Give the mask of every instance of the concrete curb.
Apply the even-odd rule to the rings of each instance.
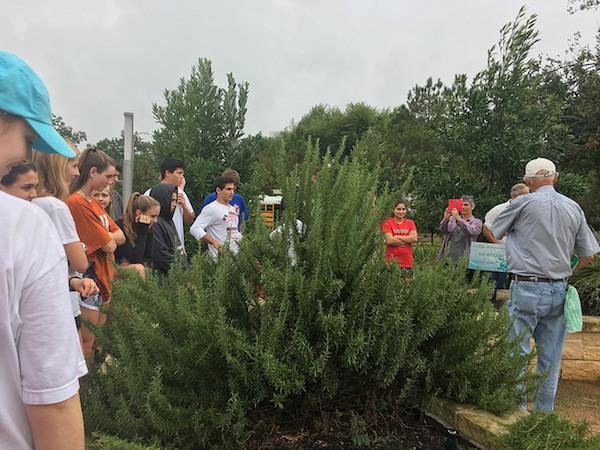
[[[448,428],[454,428],[462,438],[468,441],[475,446],[484,450],[497,450],[498,448],[495,444],[495,439],[506,431],[507,427],[525,415],[527,413],[517,412],[509,415],[499,416],[481,409],[471,406],[433,397],[429,397],[424,400],[423,407],[424,413]]]

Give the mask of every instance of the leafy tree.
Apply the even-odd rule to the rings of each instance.
[[[466,95],[465,102],[453,106],[451,127],[446,128],[449,154],[461,157],[475,170],[483,189],[477,189],[482,194],[507,196],[511,184],[520,180],[525,162],[535,156],[542,155],[558,160],[564,150],[564,142],[568,143],[567,130],[559,121],[563,104],[560,98],[545,94],[539,61],[529,58],[530,49],[538,42],[538,34],[535,28],[535,14],[526,18],[522,8],[515,21],[506,25],[502,30],[499,44],[488,52],[488,67],[476,76],[471,86],[465,90]]]
[[[87,140],[86,132],[78,130],[74,130],[71,126],[67,125],[64,120],[61,116],[52,114],[52,125],[59,133],[63,138],[71,140],[75,145],[79,144]]]
[[[195,204],[211,190],[213,178],[225,168],[239,162],[237,146],[243,134],[249,85],[246,81],[238,84],[232,74],[227,74],[228,82],[226,89],[215,85],[211,61],[205,59],[201,59],[193,66],[189,78],[182,78],[175,89],[166,89],[164,93],[165,105],[153,104],[153,116],[161,126],[153,135],[153,154],[158,161],[167,156],[181,158],[186,164],[187,180]]]
[[[416,87],[409,96],[408,107],[414,117],[421,119],[434,135],[435,146],[441,148],[441,153],[432,161],[417,167],[415,178],[420,181],[414,188],[420,212],[435,204],[438,220],[445,206],[445,199],[465,193],[475,194],[480,214],[507,198],[511,185],[521,180],[525,162],[540,155],[559,161],[573,144],[569,128],[560,120],[566,103],[564,98],[548,90],[539,60],[529,57],[531,50],[538,41],[538,34],[535,29],[536,15],[527,16],[522,8],[515,20],[501,29],[499,44],[489,49],[487,67],[476,75],[470,85],[465,75],[457,75],[452,86],[446,87],[429,79],[424,87]],[[574,177],[564,177],[571,185],[571,190],[575,190],[580,180]],[[435,221],[426,220],[430,226],[435,226]]]
[[[443,204],[447,196],[448,188],[453,182],[454,178],[448,171],[445,164],[441,170],[432,171],[432,169],[440,167],[441,148],[436,134],[427,122],[413,113],[404,105],[389,112],[382,113],[382,120],[368,130],[360,140],[355,149],[374,167],[379,167],[381,171],[382,189],[386,186],[398,198],[402,197],[408,202],[409,210],[416,214],[420,231],[437,232],[439,218],[439,210],[435,202]]]
[[[234,163],[233,167],[238,168],[242,179],[242,185],[241,189],[245,197],[255,197],[261,194],[271,194],[273,189],[281,189],[285,179],[289,172],[287,165],[287,156],[283,147],[283,140],[279,137],[265,137],[260,135],[249,137],[241,140],[239,148],[245,148],[244,153],[240,153],[239,163]]]
[[[593,10],[600,8],[600,0],[569,0],[568,5],[568,10],[570,14],[574,14],[578,11]]]
[[[597,34],[595,47],[582,46],[577,35],[564,60],[550,60],[544,69],[548,89],[565,99],[565,106],[561,119],[563,124],[569,128],[573,137],[573,146],[567,148],[560,162],[561,168],[586,179],[580,182],[585,187],[575,193],[588,213],[588,219],[596,226],[600,225],[600,180],[598,176],[600,171],[600,110],[598,106],[600,102],[600,33]]]
[[[305,146],[308,139],[318,142],[321,154],[325,154],[327,150],[335,151],[343,144],[344,155],[348,156],[354,146],[367,130],[380,120],[380,113],[374,108],[363,103],[348,104],[344,112],[336,107],[331,107],[324,105],[317,105],[310,110],[289,133],[285,134],[286,140],[286,145],[291,153],[296,156],[296,162],[301,161],[304,154]]]

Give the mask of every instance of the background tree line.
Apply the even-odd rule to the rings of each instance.
[[[159,126],[149,143],[135,136],[135,190],[144,190],[158,179],[157,163],[165,156],[179,157],[186,162],[187,188],[195,205],[211,190],[212,179],[227,167],[237,168],[243,180],[242,193],[250,198],[282,186],[284,178],[303,157],[311,141],[317,143],[322,156],[330,149],[349,156],[353,149],[382,171],[382,187],[408,198],[420,231],[435,231],[447,199],[466,193],[474,195],[478,203],[476,215],[483,216],[488,209],[507,198],[511,185],[521,180],[525,162],[541,155],[555,161],[560,172],[560,191],[580,201],[593,227],[600,227],[600,32],[594,46],[581,45],[577,34],[563,59],[532,57],[532,50],[539,40],[535,15],[528,15],[521,8],[514,21],[501,28],[499,42],[489,49],[485,67],[470,80],[465,74],[457,74],[449,86],[431,77],[411,90],[404,105],[382,110],[363,103],[350,104],[344,109],[321,104],[314,107],[295,124],[273,136],[244,135],[249,87],[248,82],[239,82],[229,73],[227,87],[216,86],[210,61],[202,58],[193,66],[189,77],[181,79],[177,87],[165,90],[163,104],[153,104],[153,114]],[[121,161],[123,136],[99,141],[96,145]],[[77,143],[85,140],[85,133],[72,130],[59,116],[54,123]],[[571,11],[597,8],[597,2],[570,1]]]

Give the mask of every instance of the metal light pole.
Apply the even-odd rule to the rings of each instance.
[[[125,112],[124,115],[124,149],[123,172],[123,201],[125,206],[127,204],[132,193],[133,183],[134,148],[134,142],[133,113]]]

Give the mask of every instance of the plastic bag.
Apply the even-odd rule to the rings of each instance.
[[[566,326],[566,333],[572,333],[581,332],[583,324],[582,321],[582,312],[580,300],[577,289],[573,286],[569,284],[564,305],[564,314]]]

